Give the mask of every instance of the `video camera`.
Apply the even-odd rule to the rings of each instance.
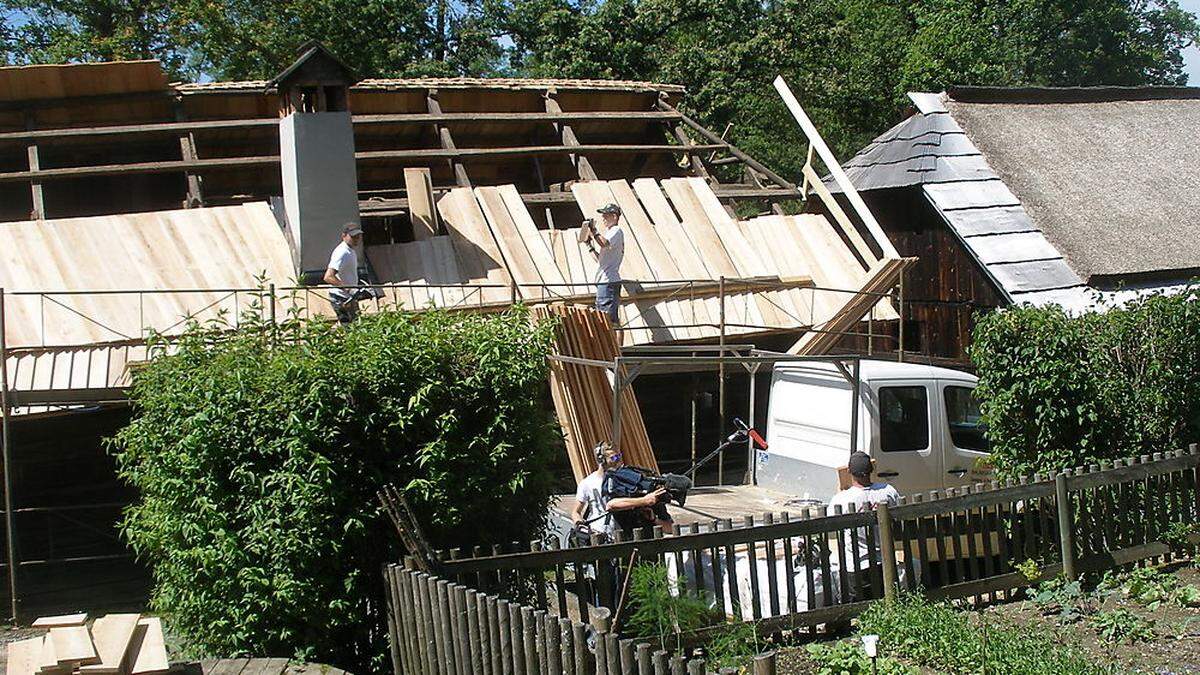
[[[604,490],[606,498],[637,498],[646,496],[661,488],[665,488],[665,494],[661,495],[651,509],[656,519],[669,520],[667,505],[671,501],[681,506],[685,504],[688,493],[692,486],[692,480],[686,476],[671,473],[656,475],[649,470],[630,466],[623,466],[605,471]],[[653,525],[653,519],[647,519],[642,509],[611,512],[617,523],[625,531]]]

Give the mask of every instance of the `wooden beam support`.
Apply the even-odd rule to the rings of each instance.
[[[30,220],[42,220],[46,218],[43,187],[41,180],[32,180],[31,185],[31,209]],[[38,146],[34,141],[27,145],[27,152],[28,168],[30,173],[40,172],[40,160]],[[31,130],[35,125],[35,120],[33,114],[27,112],[25,116],[25,122],[27,130]]]
[[[188,208],[200,207],[204,205],[200,176],[193,171],[185,172],[187,187],[187,195],[184,206]],[[182,161],[194,161],[198,159],[193,131],[182,131],[179,136],[179,142]],[[186,121],[186,113],[178,99],[175,103],[175,114],[177,123]]]
[[[597,176],[587,157],[581,154],[569,154],[570,160],[575,167],[581,180],[598,180]],[[569,124],[562,122],[555,122],[554,127],[559,134],[564,146],[577,147],[581,145],[575,133]],[[555,98],[556,92],[552,89],[544,93],[546,113],[558,115],[563,112],[559,104]]]
[[[719,143],[725,146],[729,153],[736,157],[749,166],[765,176],[774,183],[784,188],[794,190],[796,186],[772,171],[730,143],[725,142],[721,137],[689,117],[681,114],[683,123],[690,127],[707,140],[713,143]],[[657,104],[660,110],[679,113],[680,112],[667,103],[660,99]]]
[[[475,124],[574,121],[639,121],[649,123],[680,121],[681,114],[661,111],[598,111],[594,112],[567,112],[556,114],[537,112],[511,112],[449,113],[375,114],[353,115],[353,123],[357,126],[366,126],[388,124]],[[184,121],[43,130],[0,132],[0,142],[27,142],[33,140],[58,140],[76,138],[94,138],[114,136],[174,135],[189,133],[278,127],[278,118],[273,117],[235,120]]]
[[[513,157],[566,154],[632,153],[681,153],[689,150],[676,145],[584,145],[573,147],[555,145],[489,148],[392,150],[359,152],[355,157],[359,162],[398,160],[410,160],[416,162],[443,159],[459,160],[463,158]],[[5,182],[60,179],[108,175],[204,171],[277,165],[280,161],[277,155],[213,158],[57,168],[41,170],[0,173],[0,183]],[[697,151],[723,147],[716,145],[695,145],[690,150]],[[461,166],[461,161],[455,161],[456,166]]]
[[[461,187],[473,187],[464,165],[460,160],[452,158],[450,161],[457,184]],[[434,126],[443,150],[454,151],[456,147],[449,129],[444,125],[435,123]],[[430,115],[439,115],[443,112],[438,99],[438,93],[436,89],[431,89],[426,93],[427,109]]]

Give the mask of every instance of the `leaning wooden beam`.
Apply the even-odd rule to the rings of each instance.
[[[661,111],[584,111],[552,114],[540,112],[507,112],[451,113],[431,114],[423,113],[373,114],[353,115],[354,125],[401,124],[423,125],[452,123],[459,125],[492,123],[619,121],[667,122],[681,120],[681,114]],[[42,130],[0,132],[0,142],[26,142],[30,140],[117,136],[172,135],[188,132],[218,131],[276,127],[279,119],[272,117],[234,120],[183,121]]]
[[[875,263],[857,293],[847,295],[846,300],[832,317],[816,330],[810,330],[788,349],[788,353],[796,355],[820,355],[828,352],[882,299],[882,295],[895,285],[906,268],[916,262],[917,258],[885,258]]]
[[[587,157],[580,154],[571,153],[569,156],[572,163],[576,167],[580,180],[597,180],[597,176]],[[563,146],[576,147],[581,145],[574,131],[570,125],[564,122],[555,122],[554,125],[561,138]],[[548,90],[544,95],[546,112],[550,114],[559,114],[563,112],[559,103],[555,98],[555,90]]]
[[[899,258],[898,253],[843,170],[840,164],[781,76],[774,80],[774,86],[831,175],[880,249],[884,258]]]
[[[450,130],[444,125],[435,123],[434,127],[443,149],[451,151],[456,149]],[[471,187],[471,182],[462,162],[451,158],[453,170],[458,186],[463,187]],[[436,88],[427,91],[427,109],[430,115],[440,115],[442,112]]]

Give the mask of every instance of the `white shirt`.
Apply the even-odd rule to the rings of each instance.
[[[855,512],[875,510],[880,503],[887,503],[889,508],[899,505],[899,494],[894,487],[886,483],[877,482],[865,488],[856,484],[837,493],[830,501],[829,514],[833,513],[833,506],[841,506],[843,513],[850,512],[851,506]],[[841,559],[846,569],[852,572],[856,570],[865,571],[869,565],[868,534],[870,529],[863,527],[850,530],[844,544],[844,550]],[[857,568],[854,561],[855,552],[855,542],[857,546]],[[876,551],[880,550],[877,538],[874,543]]]
[[[597,517],[607,512],[607,500],[603,498],[602,489],[604,474],[603,470],[599,470],[590,474],[579,483],[576,493],[576,500],[586,505],[585,513],[583,517],[584,521],[593,521],[588,525],[594,533],[611,533],[613,529],[612,516]]]
[[[602,236],[608,241],[608,245],[601,248],[598,257],[598,267],[595,280],[596,283],[613,283],[621,281],[620,267],[623,259],[624,251],[624,240],[623,229],[617,225],[608,229]]]
[[[359,285],[358,268],[358,256],[353,248],[343,240],[333,251],[327,267],[336,271],[339,278],[345,286],[353,287]],[[341,299],[349,298],[353,292],[342,287],[336,287],[330,290],[330,294]]]

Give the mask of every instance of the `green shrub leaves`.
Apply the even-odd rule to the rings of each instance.
[[[970,353],[978,369],[982,410],[998,471],[1005,476],[1025,475],[1131,456],[1176,450],[1200,439],[1200,290],[1194,287],[1174,296],[1156,295],[1107,310],[1072,318],[1056,306],[1045,308],[1019,307],[984,315],[977,324]]]
[[[192,326],[172,350],[139,370],[132,389],[136,417],[112,442],[121,476],[139,489],[140,499],[125,515],[123,533],[139,556],[153,567],[155,586],[152,602],[198,655],[296,656],[363,672],[382,670],[386,648],[380,565],[400,558],[399,544],[374,495],[387,482],[403,487],[434,546],[441,547],[528,539],[541,526],[551,488],[550,459],[561,445],[543,400],[551,325],[531,326],[527,312],[519,308],[495,316],[385,313],[365,317],[344,330],[323,323],[293,320],[274,333],[254,316],[233,331],[222,325]]]

